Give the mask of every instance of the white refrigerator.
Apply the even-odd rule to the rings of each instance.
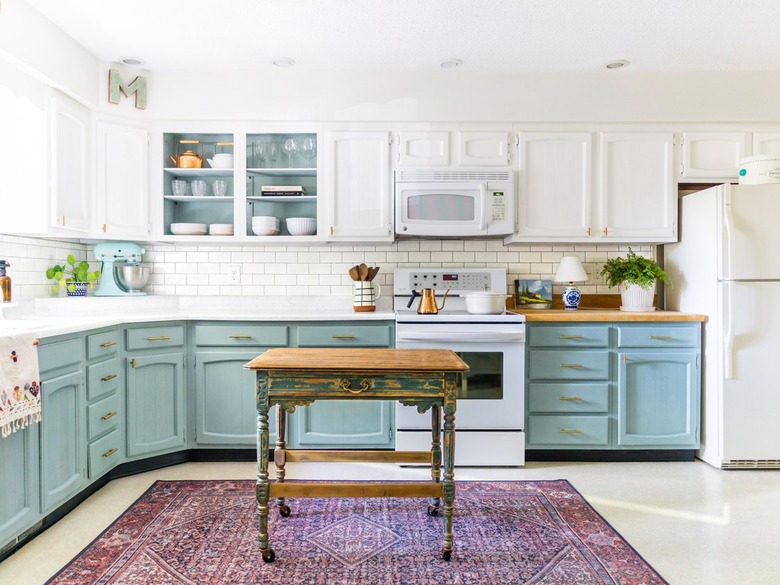
[[[664,267],[670,274],[673,286],[666,287],[666,307],[671,310],[706,314],[703,336],[702,424],[701,447],[697,455],[709,464],[721,468],[780,468],[780,185],[733,185],[725,184],[684,196],[680,201],[679,243],[664,245]]]

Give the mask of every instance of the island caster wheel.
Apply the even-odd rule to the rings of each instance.
[[[291,510],[289,506],[285,504],[279,507],[279,512],[282,517],[289,517],[291,514]]]
[[[452,551],[447,550],[449,551],[443,551],[442,556],[443,560],[448,562],[452,559],[451,558]]]
[[[439,511],[439,507],[429,505],[427,511],[428,515],[434,517],[438,516]]]
[[[266,563],[270,563],[274,561],[275,559],[275,553],[273,549],[269,549],[266,551],[261,553],[262,555],[262,560]]]

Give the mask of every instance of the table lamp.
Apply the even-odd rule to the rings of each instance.
[[[576,310],[580,302],[581,294],[579,290],[574,285],[575,282],[586,282],[588,278],[579,258],[575,256],[564,256],[561,261],[554,279],[555,283],[568,283],[562,294],[562,296],[565,310]]]

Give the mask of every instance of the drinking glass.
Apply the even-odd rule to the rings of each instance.
[[[304,156],[308,162],[308,167],[312,167],[312,160],[316,155],[316,143],[313,137],[304,137],[301,143],[301,151]]]
[[[256,167],[262,168],[266,157],[266,144],[262,142],[255,142],[253,145],[254,154],[256,161]]]
[[[187,181],[175,179],[171,181],[173,195],[177,196],[181,196],[186,195],[187,191]]]
[[[297,141],[293,138],[288,137],[283,141],[282,148],[283,152],[288,156],[288,168],[292,168],[293,164],[292,159],[296,154],[298,150],[298,146]]]
[[[279,146],[277,142],[271,142],[268,147],[268,157],[271,162],[270,167],[274,167],[279,154]]]
[[[226,195],[226,189],[227,185],[226,180],[219,179],[214,181],[212,185],[212,189],[214,196],[222,197]]]
[[[205,180],[191,180],[191,191],[194,196],[204,196],[206,193],[206,188],[207,186]]]

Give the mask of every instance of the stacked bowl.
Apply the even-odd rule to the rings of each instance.
[[[288,218],[286,221],[286,226],[289,233],[295,236],[308,235],[312,235],[316,233],[316,219],[312,218]]]
[[[214,235],[233,236],[234,232],[233,224],[209,224],[209,235]]]
[[[276,235],[279,231],[280,223],[279,219],[273,216],[252,216],[252,231],[255,235],[262,236]]]

